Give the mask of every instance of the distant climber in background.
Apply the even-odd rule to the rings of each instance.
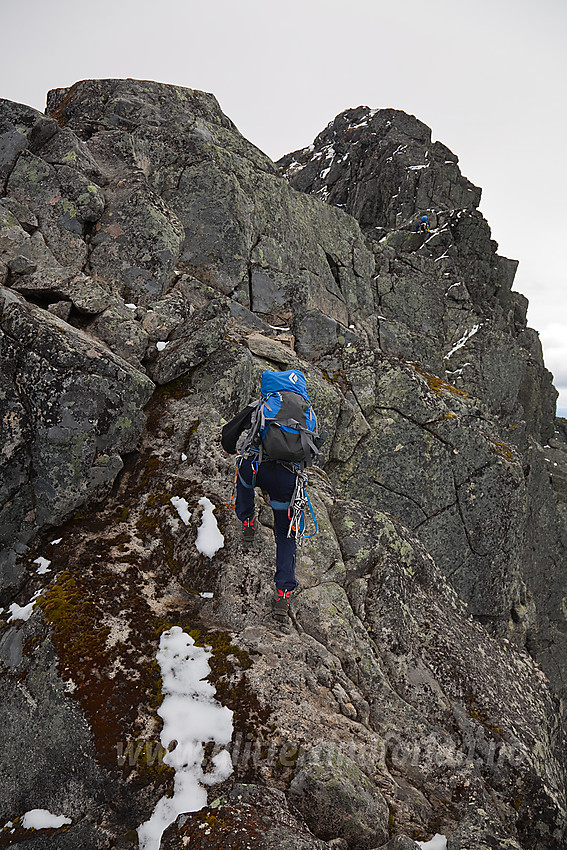
[[[243,525],[243,538],[247,543],[253,540],[256,532],[255,485],[268,492],[274,517],[274,530],[276,546],[275,598],[271,601],[274,618],[285,623],[289,614],[289,595],[298,585],[295,576],[297,533],[303,530],[294,526],[294,506],[305,497],[305,479],[303,469],[311,464],[318,451],[319,436],[316,416],[310,404],[305,376],[298,369],[282,372],[263,371],[261,382],[261,398],[246,407],[223,427],[221,439],[223,448],[230,454],[236,453],[238,439],[245,429],[250,429],[238,453],[236,480],[236,514]],[[296,515],[296,521],[303,521]]]
[[[417,224],[415,228],[416,232],[430,232],[430,224],[429,219],[427,215],[423,215],[420,220],[421,221]]]

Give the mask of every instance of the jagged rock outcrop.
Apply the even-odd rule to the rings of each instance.
[[[467,208],[477,209],[482,191],[461,175],[457,158],[445,145],[431,140],[431,129],[414,117],[394,109],[372,110],[362,106],[342,112],[317,137],[312,145],[282,158],[278,164],[294,187],[301,191],[316,194],[328,203],[341,207],[360,222],[363,229],[378,239],[385,231],[405,225],[413,216],[431,211],[435,217],[442,211]]]
[[[564,569],[555,567],[563,558],[565,538],[563,513],[554,490],[561,492],[561,476],[550,477],[553,463],[563,464],[541,448],[553,440],[558,459],[564,457],[565,443],[555,420],[556,391],[544,363],[538,334],[526,326],[527,300],[511,290],[517,263],[499,256],[487,223],[476,209],[481,193],[460,175],[456,157],[439,143],[431,144],[430,130],[414,118],[393,110],[372,111],[362,107],[340,114],[309,147],[283,158],[278,165],[293,186],[352,212],[370,238],[376,264],[377,346],[381,353],[361,352],[358,340],[352,342],[349,357],[340,362],[334,349],[318,360],[328,371],[343,369],[356,397],[363,392],[363,414],[387,425],[391,438],[387,440],[373,426],[358,446],[352,462],[335,471],[348,493],[360,493],[361,479],[366,498],[381,508],[388,502],[401,521],[414,528],[476,615],[504,635],[508,624],[543,662],[561,693],[567,680],[564,601],[567,590]],[[387,378],[374,385],[375,359],[385,368],[384,352],[420,366],[430,386],[454,412],[471,397],[473,405],[465,415],[468,453],[474,444],[480,451],[470,465],[448,432],[458,428],[457,419],[433,427],[434,413],[413,422],[420,405],[411,389],[400,390]],[[480,431],[503,461],[513,462],[516,450],[516,473],[493,476],[494,466],[477,442]],[[489,600],[481,590],[500,562],[499,591]],[[427,233],[417,233],[414,226],[424,212],[428,214],[433,228]],[[485,421],[496,416],[500,437]],[[473,491],[480,486],[483,496],[480,506]],[[475,437],[469,427],[475,420],[478,426]],[[501,594],[506,586],[510,594],[505,602]],[[501,508],[489,508],[494,497]],[[450,466],[457,474],[452,484]]]
[[[21,559],[38,528],[56,525],[88,500],[99,499],[108,492],[123,465],[122,456],[134,448],[145,422],[142,411],[154,388],[153,383],[95,340],[48,312],[26,302],[9,289],[0,288],[1,321],[0,328],[3,439],[0,454],[2,471],[0,521],[1,567],[1,596],[4,601],[19,588],[26,572]]]
[[[280,163],[292,186],[269,159],[241,136],[211,95],[150,82],[102,79],[49,93],[47,115],[1,101],[0,284],[2,524],[0,655],[4,697],[0,738],[6,754],[0,788],[3,845],[49,848],[136,846],[138,827],[173,786],[159,738],[160,677],[155,660],[160,633],[175,623],[212,650],[210,675],[219,701],[233,710],[232,777],[209,791],[209,807],[180,817],[163,835],[161,847],[403,849],[443,831],[450,850],[561,850],[567,835],[565,733],[559,700],[565,688],[565,427],[553,419],[555,394],[535,332],[526,327],[526,300],[511,290],[516,263],[498,256],[488,226],[476,209],[480,194],[459,172],[456,158],[416,119],[394,111],[352,110],[338,117],[309,148]],[[309,483],[320,532],[302,548],[290,626],[278,630],[268,615],[273,567],[271,511],[262,501],[259,540],[246,550],[227,502],[233,472],[219,445],[220,426],[255,395],[262,369],[302,368],[327,441]],[[195,547],[204,495],[212,501],[225,545],[210,559]],[[20,817],[34,807],[65,814],[72,821],[63,829],[30,832]],[[412,232],[416,213],[429,212],[434,230],[424,235]],[[176,497],[187,501],[188,516],[178,514]]]

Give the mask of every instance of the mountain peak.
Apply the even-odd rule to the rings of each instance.
[[[458,166],[458,157],[440,142],[431,142],[431,129],[413,116],[396,109],[371,109],[364,105],[341,113],[317,136],[313,144],[301,150],[285,155],[277,164],[281,173],[297,190],[314,195],[354,216],[367,234],[376,237],[389,229],[402,226],[418,214],[430,210],[477,209],[482,192],[462,175]]]

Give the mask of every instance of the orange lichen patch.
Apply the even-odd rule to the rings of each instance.
[[[117,222],[104,228],[104,232],[115,238],[126,234],[120,224]]]
[[[491,439],[490,441],[492,445],[495,452],[502,457],[508,460],[513,461],[517,459],[512,448],[504,443],[502,442]]]
[[[53,118],[57,121],[59,126],[62,127],[66,125],[66,119],[63,113],[64,113],[65,108],[74,94],[78,83],[74,83],[71,87],[62,101],[54,110],[52,110],[49,117]]]
[[[469,394],[466,392],[452,385],[438,377],[425,372],[418,364],[412,363],[413,368],[426,380],[430,388],[436,393],[441,394],[449,392],[469,399]]]

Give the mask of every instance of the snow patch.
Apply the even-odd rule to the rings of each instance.
[[[51,814],[48,810],[42,809],[34,809],[25,813],[22,820],[22,825],[24,829],[56,829],[72,823],[71,819],[64,816],[58,816]]]
[[[159,352],[163,351],[169,343],[168,341],[159,341],[156,343],[156,347]]]
[[[11,616],[8,618],[8,622],[18,620],[27,621],[32,615],[37,599],[41,594],[43,590],[37,590],[28,604],[24,606],[20,606],[16,603],[12,603],[9,607],[8,610]]]
[[[417,841],[416,844],[423,850],[446,850],[447,846],[447,838],[443,835],[437,833],[430,841],[424,842]]]
[[[199,552],[206,555],[211,558],[215,555],[218,550],[224,546],[224,537],[218,528],[217,522],[214,516],[214,504],[206,497],[199,499],[199,503],[204,509],[201,524],[199,528],[195,545]]]
[[[472,336],[474,336],[483,325],[483,323],[477,323],[471,330],[466,332],[457,342],[444,358],[446,360],[450,359],[451,356],[458,350],[463,347]]]
[[[285,172],[288,177],[293,177],[298,171],[303,170],[304,164],[294,160],[287,167]]]
[[[37,557],[33,562],[34,564],[38,564],[38,569],[36,570],[37,574],[41,575],[52,571],[48,568],[50,567],[51,561],[46,559],[42,557]]]
[[[225,748],[212,758],[213,770],[203,773],[204,742],[226,745],[231,740],[233,728],[233,712],[215,699],[215,687],[205,679],[211,673],[208,661],[212,654],[209,647],[195,647],[193,638],[176,625],[162,634],[156,657],[161,670],[164,699],[157,713],[163,718],[163,727],[160,738],[163,747],[168,751],[164,757],[164,762],[175,769],[173,797],[164,796],[158,802],[150,819],[137,828],[140,850],[159,850],[163,833],[182,813],[198,811],[207,805],[207,786],[223,781],[231,775],[233,769],[229,753]]]
[[[391,156],[386,159],[386,162],[391,162],[393,161],[393,157],[397,155],[407,149],[407,145],[401,145],[400,143],[396,149],[391,155]]]
[[[350,129],[356,129],[366,127],[368,126],[368,122],[371,116],[368,116],[365,118],[357,124],[353,125],[350,126]]]
[[[462,282],[459,281],[454,283],[446,290],[445,295],[446,297],[452,289],[456,287],[461,286]]]
[[[190,521],[190,513],[189,506],[186,500],[182,497],[173,496],[170,500],[171,504],[175,507],[181,519],[185,525],[189,525]]]

